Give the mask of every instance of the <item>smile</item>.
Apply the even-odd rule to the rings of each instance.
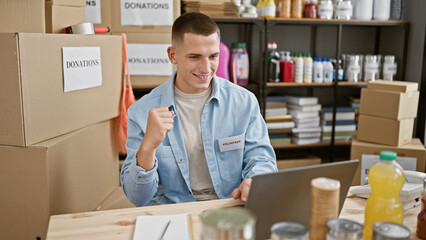
[[[192,74],[197,77],[202,79],[206,79],[207,80],[208,79],[210,75],[198,75],[194,73]]]

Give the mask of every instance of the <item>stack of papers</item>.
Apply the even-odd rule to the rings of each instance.
[[[201,0],[195,1],[187,0],[183,0],[182,3],[183,11],[186,12],[200,12],[209,16],[212,17],[234,16],[237,17],[238,15],[238,11],[237,7],[234,3],[229,0],[223,0],[211,1]]]

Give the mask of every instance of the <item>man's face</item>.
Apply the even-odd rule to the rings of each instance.
[[[168,48],[168,52],[169,58],[172,63],[177,65],[177,74],[175,84],[178,89],[185,93],[192,94],[200,93],[208,89],[211,81],[215,73],[216,73],[219,61],[219,52],[220,40],[218,34],[216,33],[206,36],[198,35],[190,33],[185,33],[182,41],[174,46]]]

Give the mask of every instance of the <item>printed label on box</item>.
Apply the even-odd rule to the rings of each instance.
[[[102,85],[102,75],[101,58],[100,47],[62,47],[63,61],[64,87],[64,92],[68,92],[72,91],[85,89],[100,86]]]
[[[100,24],[102,23],[101,16],[101,0],[86,0],[86,4],[85,15],[86,22],[90,22],[96,24]]]
[[[366,179],[367,175],[368,177],[368,172],[373,165],[380,161],[380,156],[378,155],[371,155],[363,154],[361,158],[362,158],[361,165],[361,185],[367,184]],[[409,170],[416,171],[417,158],[407,157],[397,157],[396,162],[405,170]]]
[[[127,44],[127,48],[129,63],[129,67],[130,75],[148,75],[163,76],[167,76],[171,75],[173,70],[173,64],[169,61],[167,53],[167,48],[171,45],[167,44]]]
[[[121,0],[121,25],[126,26],[172,26],[173,20],[173,0]]]

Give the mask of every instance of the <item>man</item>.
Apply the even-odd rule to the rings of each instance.
[[[207,200],[232,197],[246,201],[253,175],[276,171],[275,153],[270,144],[265,122],[261,116],[258,103],[254,95],[245,89],[215,75],[219,60],[220,31],[215,22],[207,16],[200,13],[187,13],[177,18],[172,28],[172,46],[167,49],[169,60],[177,66],[177,71],[162,85],[154,89],[130,107],[128,111],[128,137],[126,145],[127,157],[121,171],[121,179],[123,190],[131,202],[138,206]]]

